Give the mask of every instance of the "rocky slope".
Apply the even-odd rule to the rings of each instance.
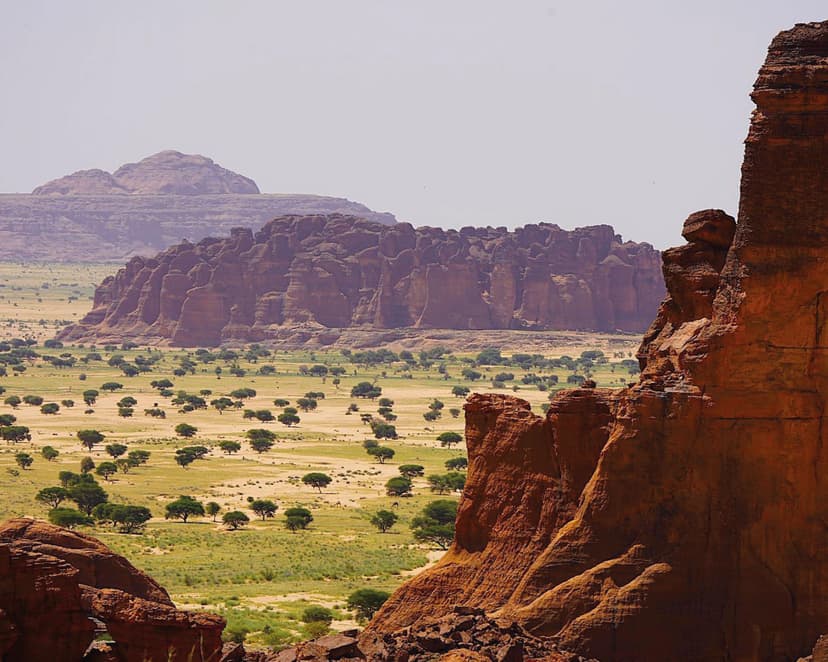
[[[184,239],[197,241],[207,236],[227,235],[233,227],[242,226],[257,229],[276,216],[289,213],[345,213],[383,223],[395,223],[394,215],[374,212],[363,205],[339,198],[294,194],[262,195],[253,180],[223,168],[206,157],[165,151],[133,164],[124,165],[111,174],[102,170],[80,171],[37,187],[32,194],[0,194],[0,260],[89,261],[122,261],[136,255],[151,255]]]
[[[658,253],[649,245],[622,241],[608,225],[565,231],[552,224],[529,225],[510,233],[505,228],[465,228],[460,231],[413,227],[403,223],[389,226],[335,214],[322,216],[287,216],[272,221],[257,232],[235,229],[227,240],[210,239],[176,246],[151,259],[136,258],[97,288],[93,310],[78,324],[63,331],[60,338],[75,340],[132,339],[142,342],[168,341],[178,346],[215,345],[228,340],[260,341],[278,338],[281,332],[298,328],[337,329],[352,327],[388,328],[644,330],[651,319],[663,292]]]
[[[469,475],[459,510],[455,543],[439,564],[405,584],[375,617],[370,628],[374,636],[447,614],[454,603],[480,607],[539,636],[552,636],[563,648],[607,662],[681,660],[783,661],[807,655],[828,625],[828,431],[824,423],[828,392],[827,304],[828,262],[828,22],[797,26],[774,39],[752,95],[757,107],[746,143],[738,224],[721,211],[707,211],[689,217],[683,232],[688,244],[664,254],[664,273],[669,293],[639,351],[643,370],[639,384],[617,393],[587,388],[558,394],[545,418],[534,416],[525,402],[503,395],[475,395],[466,406]]]
[[[20,518],[0,524],[0,658],[9,662],[44,660],[59,662],[100,659],[136,662],[155,660],[169,662],[216,662],[221,655],[224,620],[218,616],[177,610],[165,590],[150,578],[93,538],[35,520]],[[100,658],[94,653],[85,654],[94,637],[108,631],[115,643],[107,645],[110,657]]]

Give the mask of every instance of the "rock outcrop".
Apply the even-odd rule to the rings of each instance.
[[[54,662],[76,662],[82,659],[109,659],[121,662],[206,662],[220,657],[224,619],[213,615],[176,610],[165,589],[93,538],[35,520],[22,518],[10,520],[0,525],[0,658],[8,662],[47,660]],[[107,647],[107,658],[97,649],[84,656],[101,623],[115,641]]]
[[[373,619],[367,636],[393,631],[447,613],[451,604],[476,605],[537,635],[553,637],[563,648],[607,662],[681,660],[783,661],[807,655],[828,627],[828,429],[824,424],[828,399],[828,185],[828,22],[800,25],[775,37],[753,92],[756,107],[746,143],[738,224],[720,210],[691,215],[683,229],[688,245],[664,253],[664,273],[669,293],[639,351],[643,371],[638,384],[615,393],[586,388],[558,394],[545,418],[534,416],[520,399],[480,394],[466,405],[469,475],[459,509],[455,544],[437,565],[405,584]]]
[[[652,318],[663,292],[658,253],[649,245],[622,241],[608,225],[565,231],[552,224],[529,225],[511,232],[492,228],[464,228],[460,231],[413,227],[405,222],[389,226],[335,214],[281,217],[256,232],[236,228],[228,239],[211,239],[179,245],[151,259],[136,258],[97,288],[93,310],[78,324],[65,330],[60,337],[75,340],[129,338],[142,342],[168,341],[178,346],[215,345],[227,340],[260,341],[276,338],[281,329],[399,328],[643,330]]]
[[[161,195],[259,194],[259,189],[253,180],[219,166],[212,159],[199,155],[187,155],[171,149],[150,156],[136,163],[125,164],[111,174],[99,169],[83,170],[49,182],[34,189],[32,195],[79,195],[122,194]]]
[[[363,205],[339,198],[296,194],[262,194],[253,180],[223,168],[204,156],[165,151],[133,164],[126,164],[112,173],[97,169],[80,171],[40,186],[31,194],[0,194],[0,260],[82,261],[123,261],[135,255],[150,256],[183,240],[197,241],[205,237],[225,235],[238,226],[258,228],[275,217],[285,214],[345,213],[382,223],[392,224],[396,221],[392,214],[374,212]]]

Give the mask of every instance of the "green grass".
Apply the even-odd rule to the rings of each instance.
[[[464,431],[463,413],[454,419],[447,411],[464,401],[451,395],[451,388],[460,383],[480,392],[502,392],[526,399],[538,415],[552,393],[520,382],[526,371],[514,367],[480,366],[485,378],[473,384],[460,379],[464,356],[454,353],[445,360],[448,380],[436,368],[406,370],[402,363],[375,367],[354,366],[340,352],[278,351],[254,363],[241,358],[237,365],[248,372],[243,378],[229,374],[231,362],[197,363],[194,372],[179,377],[172,374],[183,357],[196,358],[192,351],[164,349],[151,372],[128,378],[106,362],[114,354],[122,354],[129,363],[158,350],[147,348],[109,351],[91,347],[36,348],[36,352],[54,356],[67,352],[79,360],[73,368],[57,369],[39,359],[26,362],[26,372],[0,377],[0,413],[11,413],[32,430],[32,442],[0,445],[0,517],[23,515],[46,517],[47,509],[33,500],[40,488],[56,484],[59,470],[76,470],[87,453],[74,435],[79,429],[94,428],[107,435],[105,443],[116,441],[153,453],[148,464],[104,482],[111,501],[149,506],[155,517],[140,535],[122,535],[100,527],[88,530],[166,586],[177,603],[226,615],[229,633],[247,631],[249,642],[279,645],[304,635],[300,612],[311,603],[339,608],[337,626],[346,626],[351,615],[342,607],[349,592],[366,585],[391,591],[405,579],[403,573],[425,565],[429,550],[415,543],[409,527],[411,519],[433,498],[424,478],[416,479],[413,498],[385,497],[383,486],[401,464],[420,463],[428,473],[443,473],[446,459],[464,454],[465,448],[442,449],[435,438],[444,431]],[[65,319],[77,319],[88,308],[93,284],[112,269],[108,266],[50,265],[24,266],[0,263],[0,311],[8,321],[0,327],[0,340],[31,332],[43,340]],[[299,413],[302,422],[295,428],[243,419],[241,409],[220,413],[212,408],[183,414],[149,384],[166,377],[188,393],[211,389],[209,400],[246,386],[259,392],[244,408],[279,410],[272,402],[276,397],[294,401],[310,390],[327,394],[313,413]],[[186,523],[163,520],[165,504],[182,494],[219,502],[224,510],[246,510],[250,498],[270,498],[280,505],[274,520],[252,522],[245,530],[229,532],[205,517]],[[366,454],[361,441],[372,437],[370,428],[359,420],[362,412],[377,414],[377,402],[350,398],[350,387],[361,381],[375,381],[394,403],[399,440],[381,441],[396,450],[395,458],[381,465]],[[590,371],[600,386],[621,387],[633,377],[617,361],[629,357],[632,347],[627,337],[622,354]],[[51,416],[25,404],[14,410],[1,401],[9,395],[42,395],[47,403],[75,399],[75,405]],[[292,533],[284,528],[282,512],[295,504],[311,508],[315,519],[308,530]],[[261,455],[252,452],[244,437],[246,429],[262,426],[278,434],[274,449]],[[184,469],[174,464],[175,449],[194,443],[214,448],[210,455]],[[388,534],[380,534],[370,523],[371,514],[396,502],[400,521]],[[338,389],[330,380],[301,374],[300,368],[318,363],[347,368]],[[122,382],[124,390],[102,394],[86,415],[81,393],[109,381]],[[300,482],[302,474],[321,470],[335,479],[322,495]],[[116,402],[127,394],[139,400],[133,418],[118,417]],[[421,417],[435,397],[445,402],[443,417],[431,423]],[[242,441],[242,452],[227,457],[214,446],[224,438]],[[173,428],[182,421],[196,426],[200,432],[191,440],[177,439]],[[502,371],[515,373],[515,380],[502,390],[492,389],[491,377]],[[36,457],[32,468],[18,470],[13,455],[22,450]],[[62,453],[50,463],[39,455],[44,445],[52,445]],[[145,417],[143,410],[157,405],[166,412],[166,419]],[[96,463],[109,459],[102,445],[91,454]],[[262,365],[272,365],[277,373],[265,377],[255,373]],[[103,361],[81,362],[90,351],[102,353]],[[562,389],[571,372],[555,368]],[[550,346],[548,356],[560,356],[567,350]],[[359,406],[359,413],[345,414],[353,401]],[[53,313],[42,325],[36,317]]]

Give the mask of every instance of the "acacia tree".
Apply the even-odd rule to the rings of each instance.
[[[386,533],[398,520],[398,516],[391,511],[385,510],[379,510],[371,519],[371,523],[382,533]]]
[[[104,478],[104,480],[109,481],[111,475],[115,474],[118,469],[117,465],[114,462],[106,461],[99,464],[96,469],[96,473]]]
[[[319,472],[311,472],[302,477],[302,482],[305,484],[317,489],[321,493],[323,488],[328,486],[332,482],[332,478],[326,474]]]
[[[96,430],[88,429],[86,430],[81,430],[76,433],[77,438],[80,440],[81,444],[87,448],[91,452],[96,444],[101,443],[106,436]]]
[[[208,515],[211,516],[213,522],[215,522],[217,514],[221,511],[221,506],[216,502],[212,501],[205,504],[205,510]]]
[[[246,514],[240,511],[231,511],[224,514],[222,521],[225,526],[232,530],[235,530],[246,525],[250,520]]]
[[[62,502],[69,498],[69,493],[66,488],[57,486],[53,487],[47,487],[40,490],[34,499],[48,506],[52,509],[58,508]]]
[[[278,505],[271,500],[257,499],[250,504],[250,508],[264,521],[268,518],[272,518],[278,509]]]
[[[181,495],[178,499],[168,504],[165,509],[165,519],[181,519],[185,524],[191,516],[198,517],[204,516],[205,512],[203,504],[192,497],[185,495]]]

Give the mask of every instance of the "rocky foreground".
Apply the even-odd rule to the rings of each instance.
[[[197,241],[205,237],[227,235],[233,227],[243,226],[257,229],[273,218],[285,214],[345,213],[383,223],[395,223],[394,215],[375,212],[361,204],[340,198],[298,194],[262,194],[253,180],[221,167],[207,157],[166,150],[135,163],[126,164],[112,173],[97,169],[80,171],[42,185],[29,194],[0,194],[0,260],[95,262],[124,261],[136,255],[150,256],[183,240]]]
[[[756,107],[746,143],[738,224],[721,211],[694,213],[683,226],[686,245],[663,254],[668,294],[638,353],[643,371],[638,385],[617,392],[587,388],[557,394],[545,419],[534,415],[526,402],[504,395],[473,395],[466,405],[469,474],[458,512],[456,542],[438,564],[402,586],[371,622],[371,634],[394,632],[449,613],[455,604],[477,607],[520,625],[535,636],[551,637],[561,648],[604,661],[731,660],[746,662],[794,660],[809,653],[828,625],[828,428],[824,425],[828,400],[828,185],[828,22],[800,25],[775,37],[752,94]],[[813,657],[825,660],[825,642]]]
[[[503,228],[464,228],[458,231],[412,226],[408,224],[382,225],[351,216],[331,215],[287,216],[272,221],[257,232],[236,228],[227,239],[211,239],[178,245],[152,258],[136,258],[97,288],[93,310],[78,324],[60,333],[65,340],[167,342],[179,346],[213,346],[228,341],[274,341],[301,330],[325,333],[328,343],[334,342],[343,328],[521,329],[644,330],[651,320],[663,293],[659,254],[649,245],[622,241],[608,225],[566,231],[553,224],[528,225],[511,232]]]

